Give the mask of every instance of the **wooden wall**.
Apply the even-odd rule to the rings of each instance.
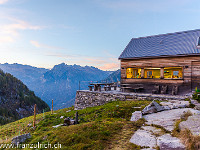
[[[196,89],[194,88],[197,87],[200,89],[200,61],[192,61],[192,79],[191,77],[192,83],[192,89]]]
[[[169,94],[171,89],[171,87],[176,84],[179,85],[179,93],[186,93],[191,92],[197,85],[200,89],[200,56],[182,56],[178,57],[170,57],[156,58],[136,59],[122,59],[121,62],[121,83],[133,83],[131,84],[137,83],[144,84],[147,93],[150,93],[152,89],[155,84],[164,85],[169,85]],[[175,67],[182,67],[183,69],[183,79],[127,79],[126,76],[126,68],[130,68],[128,67],[142,68],[146,68]]]

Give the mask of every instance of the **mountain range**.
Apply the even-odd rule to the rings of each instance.
[[[115,82],[120,80],[119,70],[115,72],[109,71],[103,71],[97,68],[91,66],[87,66],[83,67],[78,65],[68,65],[63,63],[56,65],[51,69],[40,68],[14,63],[16,64],[10,64],[6,63],[4,64],[0,64],[0,68],[4,71],[11,74],[22,81],[29,89],[35,92],[35,94],[43,100],[50,106],[53,98],[54,104],[55,109],[65,108],[73,105],[74,103],[76,92],[79,89],[83,90],[84,89],[88,89],[89,82],[100,81]]]

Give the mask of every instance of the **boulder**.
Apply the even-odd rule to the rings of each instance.
[[[64,119],[64,123],[63,126],[75,125],[73,124],[75,124],[75,120],[71,119],[69,117]]]
[[[184,145],[181,143],[180,139],[176,138],[177,137],[173,137],[169,134],[165,134],[157,138],[157,144],[160,148],[160,150],[184,150],[186,149]]]
[[[130,121],[136,121],[140,119],[141,117],[142,119],[142,112],[140,111],[134,111],[136,112],[132,113],[132,117],[131,117]]]
[[[26,139],[31,138],[31,134],[29,133],[27,134],[25,134],[17,136],[13,138],[11,143],[15,145],[20,144],[18,143],[22,143],[26,141]]]
[[[153,101],[151,103],[142,110],[142,113],[143,115],[148,114],[159,112],[164,110],[164,107],[159,105],[157,102]]]

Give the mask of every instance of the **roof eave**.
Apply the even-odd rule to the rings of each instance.
[[[175,57],[179,57],[194,56],[200,56],[200,53],[196,53],[198,54],[185,54],[171,55],[167,55],[155,56],[151,56],[137,57],[122,58],[119,57],[118,60],[120,60],[127,59],[125,60],[134,59],[147,59],[156,58],[160,58]]]

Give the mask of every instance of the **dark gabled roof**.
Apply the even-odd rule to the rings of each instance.
[[[179,32],[151,36],[136,38],[131,39],[131,40],[120,56],[119,59],[139,58],[152,57],[170,56],[181,55],[185,55],[200,54],[200,49],[197,48],[198,40],[200,36],[200,29],[196,30],[194,30]]]

